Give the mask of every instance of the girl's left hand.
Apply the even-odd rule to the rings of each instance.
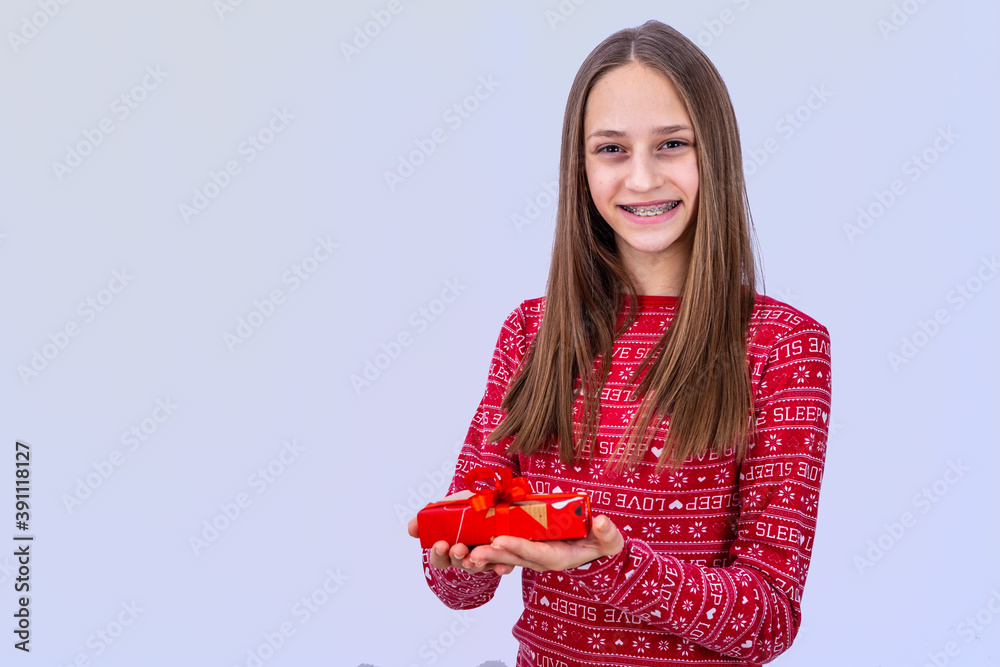
[[[594,520],[591,531],[588,537],[570,540],[534,541],[507,535],[497,536],[490,545],[481,545],[474,548],[465,558],[470,563],[491,563],[517,565],[539,571],[555,570],[559,571],[577,567],[601,557],[617,555],[624,547],[624,538],[612,521],[606,515],[598,515]]]

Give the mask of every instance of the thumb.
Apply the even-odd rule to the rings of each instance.
[[[609,541],[614,533],[614,527],[611,521],[604,515],[600,515],[594,519],[594,533],[599,541],[604,542]]]

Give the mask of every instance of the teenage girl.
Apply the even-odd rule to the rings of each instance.
[[[486,391],[470,427],[449,492],[465,491],[464,473],[481,465],[526,477],[535,493],[588,492],[595,517],[590,535],[574,540],[536,542],[505,535],[473,548],[441,541],[423,552],[425,578],[433,591],[451,609],[473,609],[491,599],[501,577],[521,567],[524,610],[512,631],[520,643],[517,666],[587,666],[756,665],[773,659],[790,646],[801,624],[800,602],[812,551],[829,421],[831,379],[828,330],[809,316],[756,290],[757,270],[736,119],[726,87],[711,61],[690,41],[663,23],[653,21],[612,34],[585,59],[570,89],[562,133],[556,234],[546,297],[525,301],[504,321],[490,367]],[[408,533],[418,536],[415,518]]]

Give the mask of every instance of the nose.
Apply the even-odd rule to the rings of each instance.
[[[640,192],[652,190],[656,188],[660,185],[660,178],[654,158],[650,156],[638,152],[630,161],[629,170],[626,181],[626,186],[631,190]]]

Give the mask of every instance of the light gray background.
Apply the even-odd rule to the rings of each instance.
[[[835,367],[833,425],[801,635],[775,665],[843,665],[988,664],[997,657],[1000,583],[995,497],[999,281],[984,262],[1000,253],[997,212],[998,6],[971,1],[810,3],[783,1],[466,3],[401,1],[401,10],[349,61],[342,51],[388,2],[244,2],[221,16],[211,0],[147,3],[78,0],[45,19],[38,0],[10,0],[0,11],[0,203],[0,318],[2,322],[0,542],[14,545],[13,451],[16,438],[31,444],[32,636],[30,656],[13,649],[14,558],[0,554],[0,663],[68,666],[80,655],[95,665],[243,665],[284,622],[295,630],[263,665],[513,665],[516,645],[509,632],[521,609],[519,575],[506,579],[492,603],[463,615],[448,610],[428,591],[420,571],[418,546],[404,531],[409,505],[439,498],[483,389],[500,322],[522,300],[543,294],[555,221],[544,185],[557,177],[559,137],[568,87],[583,58],[610,32],[657,17],[700,43],[727,81],[740,123],[744,152],[778,149],[746,171],[768,291],[829,326]],[[231,159],[242,169],[203,212],[185,222],[178,210]],[[392,192],[383,176],[439,127],[447,139]],[[275,288],[286,300],[232,352],[224,339]],[[106,117],[115,128],[61,181],[52,167]],[[252,502],[197,555],[189,542],[243,492]],[[314,251],[318,236],[340,245],[297,290],[281,277]],[[147,66],[167,74],[125,120],[115,114],[113,101],[142,83]],[[240,143],[267,126],[276,107],[295,116],[251,162]],[[481,76],[499,84],[457,128],[443,114],[477,90]],[[80,328],[34,377],[19,373],[70,321]],[[904,189],[860,235],[845,230],[897,180]],[[67,509],[67,498],[117,451],[119,464],[82,503]],[[144,421],[157,429],[132,452],[121,435]],[[113,300],[88,323],[77,304],[111,296]],[[925,151],[936,160],[914,180],[906,162]],[[309,596],[324,602],[304,623],[294,605]],[[369,362],[383,366],[369,386],[351,386]],[[163,423],[152,422],[158,398],[178,406]],[[395,358],[377,356],[402,333],[411,337]],[[132,278],[118,294],[101,293],[122,269]],[[287,464],[272,464],[292,438],[302,450]],[[252,475],[269,464],[282,472],[263,488]],[[459,296],[441,310],[446,281],[459,284]],[[118,617],[131,622],[108,646],[96,632],[118,633]],[[907,338],[917,354],[892,367]],[[803,120],[790,136],[781,120],[797,112]],[[956,285],[979,289],[959,306]],[[424,328],[420,307],[438,311]],[[979,632],[962,623],[979,613]],[[925,486],[937,501],[919,500]]]

